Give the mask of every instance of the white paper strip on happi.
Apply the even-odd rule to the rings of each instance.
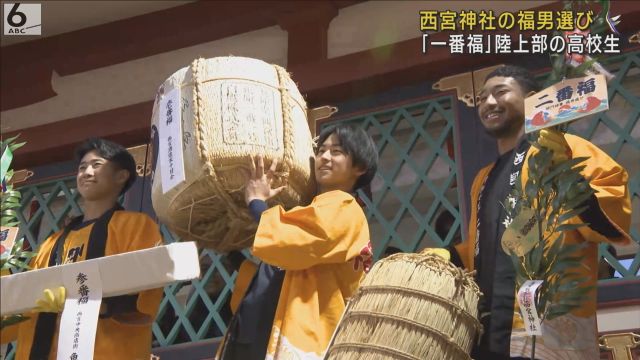
[[[176,281],[187,281],[200,277],[200,271],[198,251],[195,242],[184,242],[114,255],[83,261],[97,263],[100,270],[103,297],[110,297],[133,293],[149,289],[159,288]],[[63,273],[71,269],[86,266],[83,262],[78,262],[47,268],[28,271],[2,277],[0,284],[0,315],[3,316],[28,312],[36,306],[36,301],[42,298],[44,289],[52,289],[64,286]]]
[[[260,154],[264,155],[266,167],[275,159],[279,161],[274,187],[285,184],[289,187],[273,200],[287,208],[310,201],[315,188],[312,178],[311,161],[313,154],[312,140],[307,121],[307,104],[284,68],[255,59],[240,57],[219,57],[208,59],[197,59],[191,65],[176,72],[160,87],[154,106],[152,121],[152,139],[154,148],[152,196],[153,207],[161,221],[184,240],[194,240],[201,246],[223,252],[239,249],[250,246],[256,227],[244,204],[244,185],[248,179],[251,157]]]

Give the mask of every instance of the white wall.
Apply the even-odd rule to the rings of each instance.
[[[619,331],[636,329],[640,329],[640,305],[636,305],[634,306],[621,307],[605,309],[601,309],[597,311],[598,331],[600,332]]]
[[[286,66],[287,56],[287,32],[275,26],[160,54],[62,77],[54,73],[51,80],[53,89],[58,95],[52,98],[30,105],[1,112],[3,132],[12,131],[117,108],[153,100],[157,89],[171,74],[183,67],[187,66],[197,57],[211,57],[232,55],[254,57],[268,62]]]

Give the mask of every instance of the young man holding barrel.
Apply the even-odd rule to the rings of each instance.
[[[219,359],[265,359],[292,358],[321,359],[344,310],[347,299],[353,295],[364,272],[368,271],[372,258],[368,226],[364,212],[354,196],[355,191],[369,185],[376,172],[378,157],[373,140],[360,128],[340,125],[326,130],[320,135],[315,158],[315,177],[319,192],[309,205],[286,210],[279,206],[267,209],[266,201],[279,193],[284,187],[274,189],[270,187],[277,167],[275,160],[265,172],[263,157],[257,156],[252,164],[251,178],[246,185],[245,199],[251,213],[259,223],[252,250],[254,255],[262,260],[246,292],[230,325],[219,355]]]

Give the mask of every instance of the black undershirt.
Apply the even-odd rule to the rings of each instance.
[[[513,155],[513,150],[500,156],[486,179],[480,202],[480,211],[478,215],[480,223],[479,232],[479,254],[477,259],[478,281],[480,289],[484,295],[480,305],[480,314],[490,312],[489,316],[483,317],[482,321],[485,328],[483,337],[479,346],[484,352],[488,351],[508,356],[515,297],[515,272],[509,256],[502,250],[501,238],[505,228],[501,221],[504,217],[504,211],[502,205],[510,191],[509,178],[512,169]]]
[[[238,309],[230,324],[222,358],[226,360],[261,360],[265,358],[274,319],[285,274],[285,270],[262,262],[259,266],[247,289],[246,293],[240,304]],[[259,200],[253,200],[249,205],[249,210],[255,220],[259,222],[262,212],[267,209],[266,202]]]

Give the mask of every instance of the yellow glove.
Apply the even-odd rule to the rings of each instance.
[[[63,287],[59,287],[56,289],[46,289],[42,292],[44,293],[43,298],[36,301],[36,307],[35,311],[40,312],[46,312],[57,313],[62,312],[66,298],[66,289]]]
[[[568,144],[562,133],[552,128],[541,129],[539,135],[538,142],[540,145],[552,151],[553,154],[552,161],[555,164],[566,161],[571,158],[572,154]]]
[[[428,255],[436,255],[448,261],[450,261],[450,252],[447,250],[443,248],[427,248],[422,251],[421,254]]]

